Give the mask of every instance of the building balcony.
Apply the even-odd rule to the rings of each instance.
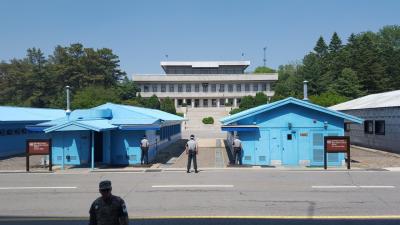
[[[140,92],[141,96],[144,97],[150,97],[153,95],[155,95],[160,98],[167,98],[165,97],[182,99],[185,98],[195,99],[204,98],[241,98],[245,96],[255,96],[257,92],[262,92],[260,91],[243,92],[245,91],[241,92]],[[261,91],[266,95],[270,97],[274,96],[275,92],[274,91]]]

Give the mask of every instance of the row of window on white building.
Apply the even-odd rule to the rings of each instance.
[[[253,92],[262,91],[267,91],[267,83],[261,83],[261,87],[259,87],[259,83],[249,84],[244,84],[244,88],[242,88],[242,84],[201,84],[203,85],[198,84],[194,84],[194,92],[200,92],[201,89],[203,93],[204,92],[226,92],[224,91],[233,92],[235,88],[235,92],[242,92],[243,90],[246,92],[255,91]],[[177,84],[177,92],[192,92],[192,84]],[[150,87],[152,92],[159,92],[159,85],[155,84],[150,85],[144,84],[142,91],[145,92],[150,92]],[[160,84],[160,92],[167,92],[167,87],[169,92],[175,92],[175,84]]]

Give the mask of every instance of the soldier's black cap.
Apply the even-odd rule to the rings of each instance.
[[[194,135],[192,135],[194,134],[190,135],[190,139],[194,139]]]
[[[111,181],[109,180],[104,180],[100,182],[99,185],[99,190],[107,190],[111,189]]]

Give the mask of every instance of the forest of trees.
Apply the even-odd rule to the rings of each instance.
[[[276,94],[272,101],[277,100],[290,96],[301,98],[303,94],[302,81],[305,80],[309,81],[308,87],[310,99],[313,102],[324,106],[328,106],[369,94],[382,92],[400,89],[400,26],[385,26],[377,32],[365,32],[357,34],[350,34],[345,45],[335,31],[331,38],[329,44],[321,37],[318,40],[312,52],[311,52],[304,57],[301,63],[296,63],[280,66],[278,70],[279,75],[279,79],[274,88]]]
[[[172,113],[176,113],[172,99],[167,99],[160,102],[156,96],[146,99],[137,94],[138,88],[132,81],[128,79],[125,72],[120,69],[118,56],[113,53],[111,49],[105,48],[100,49],[86,48],[81,44],[77,43],[66,47],[56,46],[53,53],[46,58],[39,48],[28,48],[26,57],[22,59],[15,59],[0,62],[0,105],[7,105],[37,107],[65,108],[65,86],[70,85],[72,89],[72,108],[86,108],[109,102],[142,106],[164,110]],[[366,32],[350,35],[345,45],[335,31],[328,44],[321,36],[318,40],[312,52],[308,53],[300,62],[280,66],[278,70],[279,79],[274,85],[275,95],[271,101],[276,101],[290,96],[302,98],[303,93],[302,85],[303,80],[309,80],[309,95],[312,102],[325,106],[332,105],[368,94],[400,89],[400,26],[384,26],[379,32]],[[242,101],[240,110],[266,103],[267,99],[265,95],[260,94],[255,97],[245,97]],[[276,71],[267,67],[257,67],[254,73],[268,73]]]

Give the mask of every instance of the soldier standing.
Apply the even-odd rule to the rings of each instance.
[[[234,164],[238,163],[236,162],[238,161],[240,166],[241,164],[242,166],[242,144],[240,140],[238,135],[236,135],[233,141],[234,157]]]
[[[144,164],[148,164],[148,154],[149,146],[149,142],[146,136],[147,135],[144,135],[140,143],[141,151],[141,164],[146,163]]]
[[[107,180],[99,182],[99,191],[102,197],[97,198],[92,204],[89,212],[90,214],[90,218],[89,225],[128,225],[129,223],[128,215],[126,206],[123,199],[117,196],[111,194],[112,187],[111,186],[111,181]]]
[[[197,143],[194,139],[194,135],[193,134],[190,136],[190,140],[187,143],[185,149],[187,156],[188,154],[187,172],[188,173],[190,173],[191,163],[192,159],[193,160],[193,164],[195,171],[195,173],[198,173],[197,166],[197,161],[196,156],[198,153],[198,147]]]

